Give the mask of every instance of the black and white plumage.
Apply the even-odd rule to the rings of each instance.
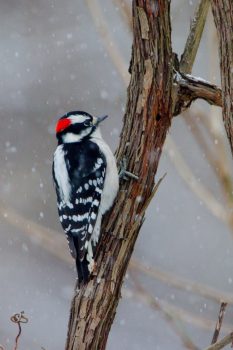
[[[112,205],[117,193],[119,185],[118,174],[115,158],[109,147],[102,138],[99,128],[99,123],[107,117],[94,117],[85,112],[78,111],[68,113],[59,120],[56,127],[56,133],[58,141],[58,145],[54,154],[53,171],[53,175],[57,196],[57,202],[60,221],[67,236],[72,256],[76,259],[76,265],[80,284],[88,281],[89,274],[93,271],[95,250],[100,236],[100,229],[102,216]]]

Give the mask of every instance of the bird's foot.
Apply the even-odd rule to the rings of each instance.
[[[131,178],[135,180],[139,180],[139,177],[136,175],[126,170],[127,168],[127,159],[124,157],[120,162],[119,177],[120,179],[127,180],[127,181]]]

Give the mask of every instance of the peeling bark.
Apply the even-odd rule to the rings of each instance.
[[[152,197],[155,184],[154,180],[166,134],[170,126],[172,117],[172,77],[173,71],[171,43],[170,12],[170,1],[133,0],[133,39],[131,73],[131,79],[129,83],[126,109],[121,137],[120,145],[117,151],[117,158],[119,162],[125,156],[128,161],[128,170],[139,176],[139,181],[122,182],[113,210],[105,217],[102,227],[103,236],[99,245],[97,255],[97,265],[96,274],[90,281],[87,286],[83,286],[75,295],[72,302],[68,332],[66,350],[81,350],[92,349],[101,350],[105,349],[108,336],[120,297],[120,292],[124,276],[140,229],[143,223],[145,211]]]
[[[174,112],[174,116],[178,115],[184,111],[189,108],[194,101],[199,98],[204,100],[210,104],[222,107],[222,90],[215,85],[208,82],[200,78],[197,78],[193,76],[184,74],[177,72],[174,77],[174,84],[176,91],[176,100]]]
[[[232,0],[212,0],[212,7],[214,19],[217,30],[219,41],[219,52],[220,58],[221,78],[222,86],[223,106],[223,118],[225,127],[230,144],[232,153],[233,155],[233,4]]]

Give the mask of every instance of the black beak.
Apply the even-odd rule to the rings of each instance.
[[[101,122],[105,120],[108,116],[109,115],[104,115],[106,116],[95,117],[97,118],[97,122],[96,125],[100,124]]]

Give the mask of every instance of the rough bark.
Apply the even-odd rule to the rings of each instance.
[[[233,155],[233,4],[232,0],[212,0],[212,7],[214,19],[217,30],[219,41],[219,50],[220,62],[221,74],[223,109],[223,118],[225,127],[230,144],[232,153]]]
[[[204,100],[210,104],[215,105],[221,107],[222,105],[222,92],[220,88],[213,84],[212,84],[205,80],[188,75],[177,72],[174,77],[174,84],[176,88],[176,100],[174,112],[174,116],[178,115],[190,107],[190,106],[195,100],[199,98]]]
[[[121,286],[139,231],[144,220],[145,211],[152,196],[155,185],[154,180],[165,138],[171,122],[172,114],[172,60],[170,28],[170,0],[155,1],[151,0],[133,0],[133,41],[131,67],[131,79],[129,83],[126,109],[121,137],[120,145],[117,151],[117,158],[119,162],[124,156],[128,161],[128,170],[139,176],[139,181],[122,182],[113,210],[105,219],[102,227],[103,237],[98,248],[96,274],[88,284],[82,287],[75,295],[72,302],[67,341],[66,350],[105,349],[108,336],[116,311],[120,295]]]

